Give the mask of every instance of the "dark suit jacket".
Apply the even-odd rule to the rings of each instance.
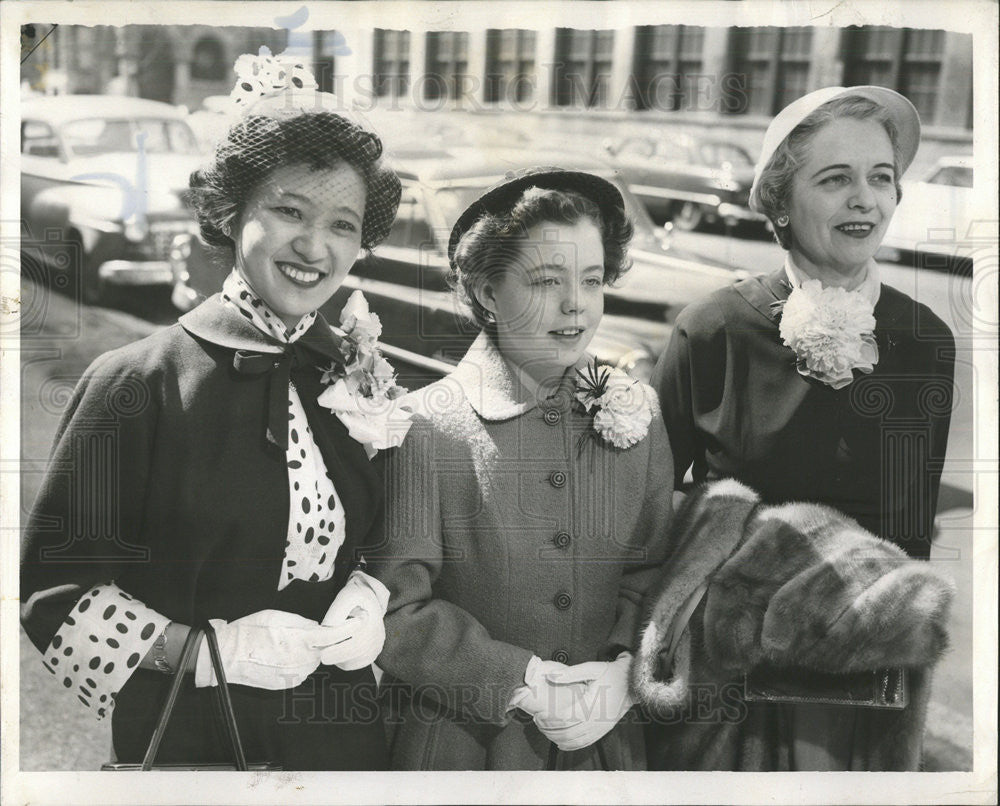
[[[733,476],[759,491],[768,504],[799,500],[829,504],[857,519],[865,528],[902,546],[911,556],[928,557],[953,400],[954,340],[949,328],[923,304],[884,284],[874,312],[880,358],[874,371],[838,391],[798,374],[793,351],[782,344],[778,331],[779,313],[773,304],[789,296],[784,269],[768,276],[750,278],[720,290],[681,312],[670,343],[651,381],[658,391],[671,444],[678,484],[692,465],[695,481]]]
[[[62,419],[48,471],[25,531],[21,573],[22,623],[35,645],[44,650],[80,596],[96,584],[112,582],[173,621],[192,625],[217,617],[230,621],[261,610],[278,608],[319,621],[342,586],[357,555],[382,535],[382,474],[338,419],[315,402],[322,388],[318,366],[294,365],[291,372],[319,448],[345,509],[347,534],[330,581],[311,583],[298,580],[277,591],[290,509],[285,452],[265,438],[272,373],[244,374],[233,368],[236,350],[279,355],[281,349],[215,296],[162,332],[99,357],[85,372]],[[375,684],[370,669],[349,673],[323,667],[297,689],[275,692],[232,685],[234,700],[249,752],[301,769],[337,767],[339,759],[316,756],[317,730],[277,724],[295,709],[317,711],[316,694],[326,685]],[[116,751],[122,761],[143,753],[169,677],[139,668],[118,694],[112,720]],[[204,758],[213,754],[212,704],[197,702],[206,691],[189,688],[161,751],[161,760]],[[330,339],[329,325],[320,317],[301,341]],[[339,751],[349,766],[366,766],[365,758]],[[357,741],[382,753],[380,727],[375,742]],[[327,721],[322,729],[334,730],[339,726]],[[375,731],[374,718],[363,729]],[[329,740],[324,754],[334,755]]]

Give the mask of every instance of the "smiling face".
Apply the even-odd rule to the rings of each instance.
[[[246,281],[290,329],[306,314],[319,308],[336,292],[358,257],[366,198],[366,187],[363,179],[351,166],[341,162],[330,169],[314,170],[300,163],[276,168],[255,190],[244,208],[236,235],[236,266]]]
[[[485,282],[478,296],[482,305],[494,315],[499,348],[506,359],[539,382],[550,381],[560,376],[581,358],[593,337],[603,314],[604,250],[600,230],[590,218],[582,218],[573,225],[543,221],[527,230],[527,237],[518,250],[518,257]]]
[[[797,267],[809,275],[832,285],[850,285],[859,280],[864,268],[878,249],[897,205],[893,152],[891,141],[883,126],[878,121],[838,118],[820,129],[813,138],[806,160],[794,175],[787,212],[791,234],[790,253]]]

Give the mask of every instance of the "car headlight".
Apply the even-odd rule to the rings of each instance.
[[[146,237],[149,230],[148,225],[144,217],[134,219],[125,224],[124,229],[124,235],[126,239],[137,243],[143,241]]]

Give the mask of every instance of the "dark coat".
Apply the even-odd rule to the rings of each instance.
[[[391,591],[385,648],[377,663],[391,675],[417,688],[413,699],[401,697],[395,708],[394,769],[545,770],[550,744],[531,722],[505,711],[532,655],[571,664],[614,658],[621,649],[631,649],[647,585],[655,578],[667,547],[665,537],[672,510],[672,483],[669,444],[650,389],[644,391],[655,412],[646,437],[628,449],[618,450],[595,438],[591,419],[572,405],[572,385],[547,404],[519,403],[511,397],[512,380],[496,348],[482,335],[453,374],[413,396],[420,412],[400,450],[389,458],[386,547],[376,573]],[[635,769],[644,767],[642,733],[636,724],[620,724],[602,741],[609,768]],[[595,747],[565,754],[559,766],[574,769],[599,768]]]
[[[650,767],[659,769],[740,770],[782,770],[806,768],[795,758],[795,736],[780,720],[788,715],[770,705],[744,702],[742,676],[762,663],[776,669],[801,668],[838,675],[888,667],[907,669],[910,703],[902,710],[864,709],[869,718],[858,723],[863,731],[853,736],[849,768],[865,770],[913,770],[918,769],[932,667],[947,647],[947,622],[954,588],[926,563],[909,559],[901,549],[864,531],[855,521],[826,506],[798,503],[765,507],[754,492],[730,479],[696,488],[678,512],[671,535],[672,550],[658,582],[652,589],[631,675],[635,696],[662,722],[651,732]],[[808,707],[849,713],[858,709],[820,705]]]
[[[676,481],[679,485],[692,465],[694,480],[735,477],[758,491],[766,502],[815,501],[830,505],[854,518],[867,529],[902,546],[912,557],[928,557],[952,407],[955,346],[949,328],[927,307],[885,284],[874,310],[880,358],[874,370],[839,391],[798,374],[793,351],[782,344],[778,331],[779,313],[774,304],[790,294],[783,269],[768,276],[750,278],[717,291],[679,314],[670,344],[655,370],[652,385],[657,389],[673,451]]]
[[[296,581],[277,591],[290,509],[285,453],[265,438],[272,373],[242,374],[233,367],[236,350],[279,354],[282,349],[215,296],[162,332],[99,357],[85,372],[61,421],[48,471],[25,531],[21,578],[22,624],[36,646],[44,650],[78,598],[96,584],[111,581],[169,619],[188,625],[219,617],[228,621],[265,609],[279,609],[320,621],[366,545],[379,542],[382,528],[382,473],[337,418],[315,403],[322,387],[317,366],[295,364],[290,371],[324,460],[345,508],[346,539],[337,556],[335,576],[323,583]],[[231,685],[248,757],[265,758],[296,769],[371,768],[385,765],[384,739],[374,704],[374,680],[370,669],[349,672],[325,666],[295,690],[273,692]],[[141,756],[170,678],[139,668],[117,695],[112,734],[119,761]],[[216,754],[209,690],[187,686],[161,750],[161,761],[205,759]],[[321,316],[300,342],[332,338]]]

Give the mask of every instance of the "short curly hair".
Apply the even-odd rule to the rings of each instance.
[[[895,187],[898,202],[902,195],[900,183],[900,149],[898,132],[889,112],[881,105],[866,97],[855,95],[841,95],[821,105],[802,120],[776,149],[761,173],[750,200],[751,208],[763,214],[770,220],[779,243],[786,251],[791,245],[790,226],[781,227],[776,222],[781,215],[787,212],[794,175],[808,157],[813,138],[826,125],[835,119],[850,118],[860,120],[874,120],[882,125],[888,135],[893,152]]]
[[[462,236],[457,245],[451,265],[450,282],[458,295],[470,308],[475,321],[481,328],[492,325],[492,315],[478,300],[476,290],[486,277],[504,270],[521,257],[529,229],[541,223],[574,225],[584,218],[592,220],[600,232],[604,253],[604,284],[609,285],[619,279],[632,266],[627,251],[633,234],[633,226],[623,210],[615,208],[604,213],[595,201],[576,191],[530,187],[522,193],[509,209],[501,213],[484,214]]]
[[[261,115],[251,115],[234,124],[216,148],[212,162],[191,174],[188,198],[197,215],[202,237],[207,244],[232,250],[236,247],[230,233],[254,191],[277,167],[304,163],[313,170],[326,170],[344,162],[355,169],[363,179],[367,190],[361,237],[361,246],[369,251],[385,238],[394,219],[401,195],[401,184],[394,171],[382,162],[382,145],[379,137],[341,116],[330,112],[307,112],[284,120]]]

